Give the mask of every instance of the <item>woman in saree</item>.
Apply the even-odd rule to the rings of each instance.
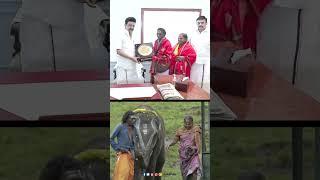
[[[170,68],[169,73],[170,75],[173,74],[183,75],[190,78],[190,74],[192,65],[195,63],[197,57],[196,52],[191,44],[188,40],[188,35],[184,33],[180,33],[178,37],[178,43],[174,46],[172,51]]]
[[[184,180],[196,180],[197,176],[201,176],[202,174],[202,170],[200,158],[201,156],[201,138],[200,140],[201,130],[199,126],[197,126],[193,125],[193,120],[192,116],[186,116],[184,119],[184,127],[177,130],[174,140],[171,143],[167,145],[166,149],[169,150],[169,147],[174,145],[179,142],[180,142],[179,146],[180,168],[183,179]]]

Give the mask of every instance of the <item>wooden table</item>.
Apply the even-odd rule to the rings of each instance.
[[[276,75],[264,65],[257,61],[254,67],[253,77],[251,85],[249,87],[248,97],[244,97],[234,96],[222,93],[217,93],[228,107],[237,115],[239,120],[320,120],[320,103],[295,87],[287,81]],[[214,54],[222,47],[231,47],[230,43],[214,42],[212,48],[212,53]]]
[[[34,82],[35,84],[56,83],[66,82],[93,81],[103,81],[108,80],[110,74],[106,71],[60,71],[56,72],[4,72],[0,73],[0,86],[4,87],[8,85],[8,86],[13,85],[22,85],[24,84],[32,86]],[[91,120],[89,119],[98,120],[107,120],[107,116],[108,112],[82,112],[78,114],[65,114],[47,115],[43,115],[38,118],[41,120]],[[0,120],[27,120],[20,116],[19,116],[12,112],[10,112],[2,107],[0,107]],[[14,96],[11,101],[17,101]],[[108,85],[106,81],[106,90]],[[105,99],[107,97],[100,97]],[[108,103],[107,99],[105,103]],[[32,105],[32,102],[29,103]]]
[[[249,96],[245,98],[219,93],[219,95],[223,100],[237,115],[239,120],[320,120],[320,103],[311,97],[299,90],[295,88],[288,82],[275,75],[261,63],[257,63],[255,67],[252,85],[249,92]]]
[[[189,81],[188,89],[187,92],[185,92],[179,91],[179,92],[183,97],[186,100],[210,100],[210,94],[205,91],[191,81]],[[173,75],[156,75],[155,78],[155,83],[158,84],[172,83],[173,77]]]
[[[262,63],[258,62],[255,64],[252,83],[249,89],[248,97],[246,98],[219,93],[218,94],[224,102],[224,103],[230,107],[233,112],[237,115],[239,120],[320,120],[320,103],[303,92],[295,88],[292,84],[276,75]]]
[[[155,84],[146,83],[144,84],[118,84],[120,85],[114,84],[110,86],[113,88],[117,88],[136,87],[149,87],[153,86],[157,92],[153,97],[149,98],[145,98],[125,99],[128,100],[162,100],[161,94],[160,93],[156,85],[160,84],[171,83],[173,78],[173,76],[171,75],[156,75],[155,78]],[[210,100],[210,97],[208,93],[190,81],[189,84],[188,91],[186,92],[179,91],[179,92],[184,99],[185,100]],[[116,100],[115,98],[111,97],[109,98],[112,100]]]

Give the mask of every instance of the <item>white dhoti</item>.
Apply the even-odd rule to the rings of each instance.
[[[117,78],[116,79],[117,84],[135,84],[144,83],[144,80],[138,74],[137,70],[135,69],[126,69],[118,66],[116,69]]]
[[[197,85],[203,89],[208,93],[210,93],[210,65],[208,64],[202,64],[194,63],[191,68],[191,70],[190,79]]]

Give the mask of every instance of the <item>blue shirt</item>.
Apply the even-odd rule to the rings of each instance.
[[[129,137],[128,128],[126,124],[119,124],[115,129],[110,138],[110,143],[113,149],[116,151],[124,150],[129,151],[134,149],[134,144],[133,140],[134,136],[134,128],[132,131],[132,138],[130,141]],[[115,142],[115,138],[117,138],[117,142]]]

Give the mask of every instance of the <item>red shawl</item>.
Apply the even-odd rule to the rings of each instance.
[[[170,59],[172,51],[172,47],[170,41],[166,38],[164,37],[159,43],[157,39],[155,42],[153,48],[154,55],[152,57],[152,62],[150,70],[150,72],[153,76],[156,72],[155,71],[155,62],[160,61],[170,62]]]
[[[243,26],[243,48],[250,48],[255,51],[256,49],[257,37],[256,39],[257,34],[257,30],[259,25],[259,18],[263,11],[271,1],[272,0],[247,0],[247,11],[244,19]]]
[[[211,36],[212,41],[218,40],[229,41],[233,39],[235,35],[242,34],[242,44],[243,48],[250,48],[255,51],[256,49],[256,44],[257,38],[256,40],[257,31],[259,24],[259,18],[263,11],[272,0],[246,0],[245,5],[246,9],[240,9],[240,5],[239,0],[212,0],[211,13],[211,24],[213,32]],[[228,26],[226,18],[230,15],[232,18],[231,24],[232,25]],[[240,14],[245,14],[242,20]],[[215,36],[215,34],[221,35],[222,37]]]
[[[189,77],[190,79],[190,75],[191,67],[196,60],[196,53],[194,49],[190,43],[188,42],[186,42],[186,43],[179,47],[178,50],[178,55],[176,55],[175,56],[174,51],[178,44],[175,45],[173,49],[170,67],[170,74],[184,74],[184,75]],[[184,56],[186,60],[182,61],[176,61],[177,56]]]
[[[229,41],[233,40],[235,35],[240,35],[241,31],[241,26],[238,7],[238,0],[213,0],[212,4],[211,5],[211,25],[213,32],[211,36],[211,40],[214,41],[218,40],[219,41],[223,40],[224,41]],[[231,21],[229,24],[228,20],[228,17],[231,17]]]

